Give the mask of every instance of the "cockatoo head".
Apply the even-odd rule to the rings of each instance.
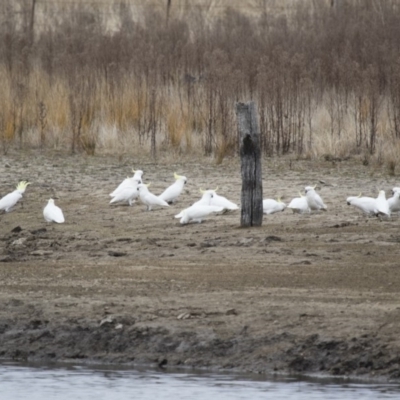
[[[306,186],[305,188],[305,192],[306,194],[315,190],[316,186]]]
[[[183,176],[176,174],[176,172],[174,173],[174,177],[177,181],[179,180],[183,181],[184,184],[188,183],[187,182],[187,178],[184,176]]]

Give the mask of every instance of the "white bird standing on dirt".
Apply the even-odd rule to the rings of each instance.
[[[132,184],[138,184],[142,183],[142,179],[143,171],[141,170],[136,170],[136,172],[133,168],[132,171],[135,174],[131,177],[128,177],[122,181],[116,189],[111,193],[110,192],[110,197],[115,197],[119,192],[120,191],[126,187],[132,186]]]
[[[205,190],[199,189],[202,194],[201,199],[193,203],[191,207],[198,205],[207,206],[214,206],[221,207],[225,210],[235,210],[239,207],[225,198],[225,197],[217,195],[216,191],[218,188],[214,190]],[[184,215],[182,210],[180,213],[175,216],[175,218],[180,218]],[[215,198],[217,198],[216,202],[217,204],[214,203]]]
[[[65,219],[62,210],[57,206],[55,204],[53,199],[48,199],[48,204],[44,207],[43,212],[44,219],[48,222],[64,223]]]
[[[171,185],[160,195],[158,197],[163,200],[170,204],[175,202],[182,192],[184,187],[187,182],[187,178],[185,176],[181,176],[174,173],[175,182]]]
[[[286,209],[287,205],[278,198],[278,200],[270,199],[264,199],[263,202],[263,213],[268,215],[283,211]]]
[[[346,199],[347,204],[355,207],[359,209],[364,213],[368,215],[378,215],[379,212],[377,206],[377,199],[375,198],[363,196],[362,198],[361,194],[358,196],[351,196]]]
[[[307,198],[299,193],[300,197],[293,198],[287,207],[293,211],[293,213],[300,213],[298,214],[310,213],[311,211],[308,204]]]
[[[400,188],[393,188],[392,193],[393,193],[392,197],[391,197],[387,200],[389,205],[389,208],[391,212],[396,212],[400,211]]]
[[[151,211],[153,207],[158,206],[169,206],[169,204],[165,201],[161,199],[157,196],[150,192],[145,184],[138,184],[137,188],[139,195],[140,201],[147,206],[147,211]]]
[[[203,219],[212,213],[221,212],[225,209],[220,206],[209,205],[203,204],[199,204],[197,203],[181,211],[181,213],[177,214],[174,218],[181,218],[180,221],[181,224],[188,224],[191,220],[196,222],[201,223]]]
[[[14,191],[6,195],[0,199],[0,211],[2,211],[9,212],[14,205],[22,198],[26,188],[30,183],[25,181],[24,181],[19,182],[19,183]]]
[[[319,195],[315,190],[315,187],[310,186],[306,186],[305,189],[306,197],[308,205],[311,211],[318,211],[320,210],[327,211],[327,208],[322,199]]]
[[[124,186],[113,192],[114,194],[113,198],[111,199],[110,204],[116,203],[119,202],[127,202],[131,207],[134,202],[138,198],[139,194],[137,189],[139,184],[141,184],[141,180],[131,178],[130,177],[128,182],[124,184]]]

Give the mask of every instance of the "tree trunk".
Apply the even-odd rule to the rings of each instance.
[[[263,217],[263,206],[261,158],[260,137],[255,105],[254,101],[246,104],[240,103],[236,103],[236,110],[240,141],[241,172],[242,178],[241,205],[241,227],[257,226],[261,226]]]

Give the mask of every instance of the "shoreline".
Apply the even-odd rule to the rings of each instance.
[[[23,296],[2,293],[2,302],[5,306],[0,319],[0,358],[24,362],[104,363],[112,365],[145,365],[163,368],[186,368],[238,373],[300,375],[308,376],[321,375],[340,378],[398,382],[400,374],[399,361],[395,347],[389,344],[386,338],[359,325],[364,334],[350,337],[335,329],[335,323],[319,327],[315,325],[316,315],[325,312],[330,314],[333,306],[337,309],[333,319],[342,314],[343,308],[352,313],[348,306],[328,305],[325,301],[319,304],[314,300],[323,294],[319,292],[308,293],[313,298],[302,305],[302,312],[295,317],[299,310],[294,308],[293,298],[306,298],[304,290],[271,289],[254,291],[185,294],[185,307],[176,305],[176,293],[165,293],[163,299],[147,295],[136,296],[131,305],[126,303],[127,295],[93,293],[91,288],[86,296],[75,291],[55,298],[44,294],[46,290],[42,287],[38,290]],[[280,310],[281,317],[274,313],[270,324],[260,322],[256,315],[247,312],[246,303],[251,303],[252,299],[267,301],[270,309]],[[304,327],[311,322],[313,329]],[[234,304],[234,299],[240,297],[240,301]],[[327,291],[332,298],[336,293]],[[360,303],[356,302],[352,307],[359,307]],[[356,320],[355,325],[362,322]]]

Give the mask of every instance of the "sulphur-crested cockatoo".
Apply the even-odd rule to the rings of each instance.
[[[183,190],[184,187],[187,182],[187,178],[185,176],[181,176],[174,173],[175,182],[171,185],[160,195],[158,197],[163,200],[170,204],[175,202]]]
[[[278,198],[278,200],[270,199],[264,199],[263,202],[263,213],[268,215],[271,214],[279,212],[284,211],[287,206],[287,205]]]
[[[135,174],[131,177],[128,177],[122,181],[116,189],[111,193],[110,192],[110,197],[115,197],[121,189],[125,188],[127,186],[131,186],[132,184],[136,185],[142,183],[142,179],[143,171],[141,170],[136,170],[136,171],[132,169],[132,172]]]
[[[378,212],[378,214],[389,217],[391,216],[391,213],[388,201],[387,201],[385,192],[384,190],[380,190],[377,198],[376,201]]]
[[[388,199],[389,208],[391,212],[396,212],[400,211],[400,192],[400,188],[396,188],[399,189],[399,190],[393,190],[393,196]]]
[[[355,207],[359,209],[364,213],[368,215],[378,215],[379,212],[377,206],[377,199],[375,198],[363,196],[359,195],[360,196],[351,196],[346,199],[347,204]]]
[[[55,204],[53,199],[49,199],[48,204],[44,207],[43,212],[44,219],[48,222],[64,223],[65,219],[62,210],[57,206]]]
[[[224,210],[225,207],[202,204],[195,204],[183,210],[178,214],[174,218],[180,218],[180,224],[187,224],[191,221],[201,223],[203,219],[212,213],[220,212]]]
[[[315,187],[310,186],[306,186],[305,189],[306,197],[308,205],[311,211],[317,211],[321,210],[325,211],[328,209],[319,195],[315,190]]]
[[[139,184],[137,188],[139,194],[139,198],[141,202],[147,206],[147,211],[151,211],[153,207],[158,206],[169,206],[169,204],[165,201],[161,199],[160,198],[149,191],[147,185],[143,184]]]
[[[237,210],[239,207],[235,204],[224,197],[216,194],[217,189],[213,190],[205,190],[199,189],[202,194],[201,199],[196,202],[192,204],[192,206],[199,205],[204,205],[221,207],[225,210]],[[183,216],[182,212],[175,216],[176,218],[180,218]]]
[[[138,185],[142,182],[139,180],[140,181],[135,180],[137,179],[129,178],[129,182],[128,182],[122,187],[115,191],[114,190],[114,195],[110,202],[110,204],[116,203],[119,202],[127,202],[131,207],[139,195],[138,189]]]
[[[26,189],[26,187],[31,183],[24,181],[19,182],[19,183],[14,191],[6,195],[0,199],[0,211],[2,211],[9,212],[14,205],[21,199]]]
[[[293,211],[293,213],[300,213],[298,214],[310,213],[311,211],[308,204],[307,198],[299,193],[300,197],[293,198],[287,207]]]

